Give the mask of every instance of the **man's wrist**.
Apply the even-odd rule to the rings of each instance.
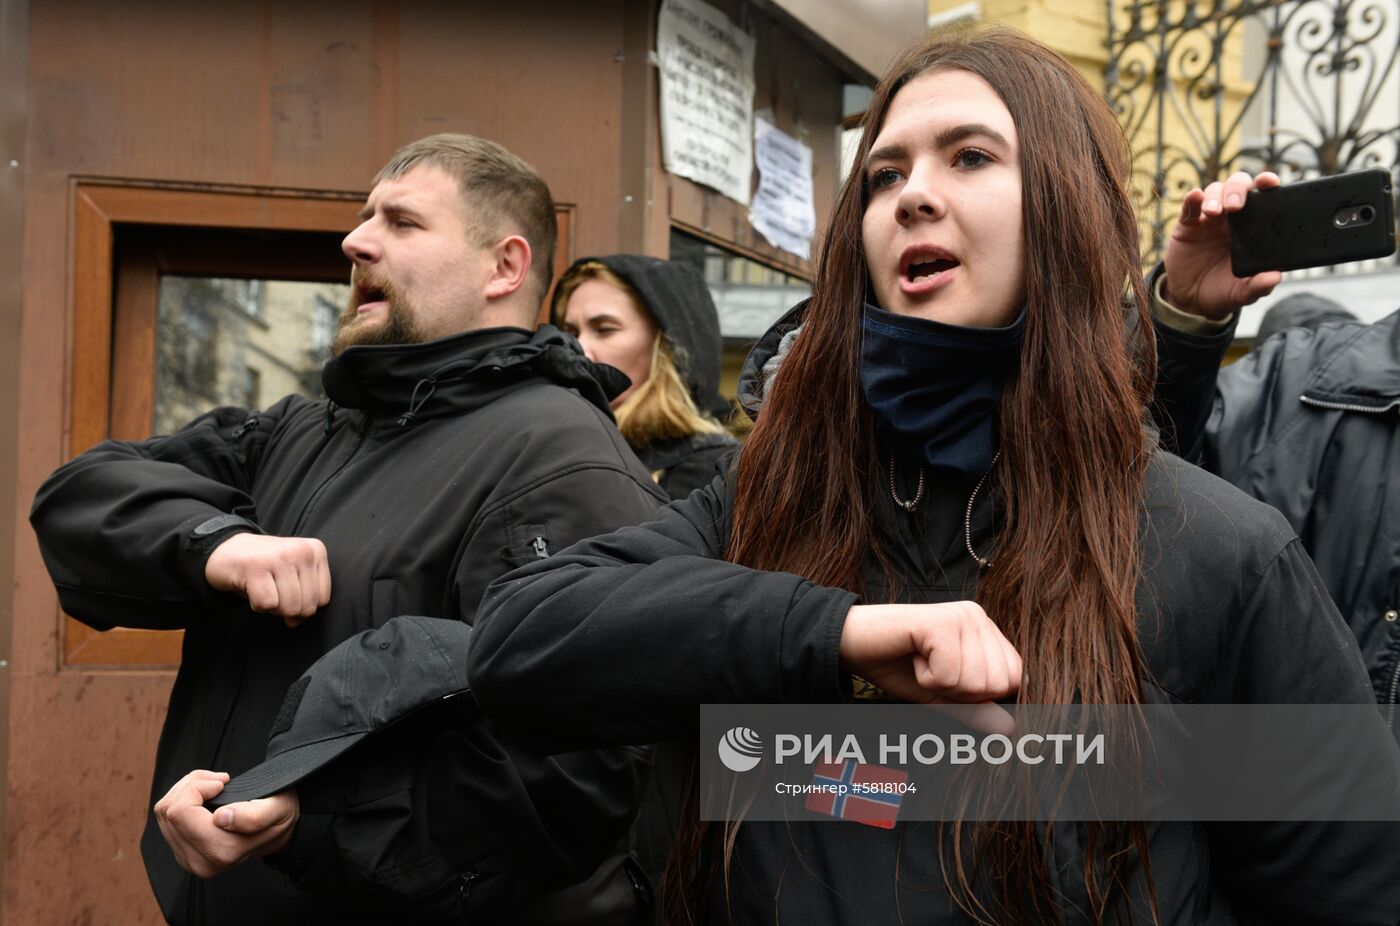
[[[191,529],[185,539],[185,546],[187,550],[206,559],[211,552],[230,537],[240,533],[263,533],[257,525],[238,515],[224,513],[206,518]]]
[[[1168,286],[1167,275],[1163,272],[1156,279],[1149,296],[1153,315],[1156,320],[1169,327],[1185,333],[1203,336],[1215,335],[1226,329],[1233,320],[1234,316],[1232,312],[1217,320],[1210,317],[1181,309],[1172,302]]]

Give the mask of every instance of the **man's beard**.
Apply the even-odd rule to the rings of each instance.
[[[332,356],[337,356],[349,346],[380,346],[414,344],[423,340],[413,321],[413,314],[388,281],[375,278],[367,274],[361,275],[357,269],[352,271],[350,300],[339,318],[336,336],[331,347]],[[386,302],[386,316],[378,323],[362,324],[357,311],[361,304],[376,300],[366,295],[376,296]]]

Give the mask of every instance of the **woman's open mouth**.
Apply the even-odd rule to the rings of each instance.
[[[900,278],[900,290],[907,295],[919,295],[933,291],[951,282],[960,266],[959,261],[950,257],[938,256],[930,256],[922,259],[909,260],[904,265]]]

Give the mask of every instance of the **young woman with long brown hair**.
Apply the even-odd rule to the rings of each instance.
[[[854,170],[842,190],[821,250],[813,298],[772,331],[750,359],[747,387],[758,422],[727,482],[668,507],[655,522],[590,541],[505,577],[488,592],[477,623],[470,665],[476,698],[502,724],[558,749],[674,738],[694,728],[699,703],[840,703],[876,687],[897,700],[985,705],[1014,695],[1025,704],[1193,702],[1365,703],[1370,693],[1352,640],[1283,519],[1210,476],[1156,449],[1147,413],[1154,363],[1124,140],[1107,106],[1070,64],[1031,40],[1006,31],[932,39],[903,55],[873,93]],[[1390,871],[1395,825],[1278,824],[1234,830],[1194,823],[1047,824],[901,822],[891,832],[843,823],[692,825],[677,841],[665,889],[665,922],[925,923],[1122,922],[1325,922],[1396,923],[1400,904]],[[1153,298],[1241,306],[1275,285],[1277,274],[1238,281],[1229,274],[1223,215],[1252,184],[1239,175],[1190,195]]]

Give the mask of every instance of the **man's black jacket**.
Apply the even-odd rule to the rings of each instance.
[[[1259,344],[1249,355],[1221,370],[1218,365],[1235,332],[1233,325],[1211,336],[1190,335],[1157,322],[1160,362],[1157,410],[1170,448],[1282,512],[1309,552],[1325,585],[1360,644],[1374,690],[1393,725],[1400,694],[1400,465],[1400,315],[1399,311],[1375,323],[1341,322],[1285,330]]]
[[[403,613],[472,620],[486,584],[504,572],[589,536],[648,518],[664,499],[612,426],[607,399],[625,384],[615,372],[593,366],[554,328],[535,332],[498,328],[405,347],[352,347],[327,365],[323,378],[331,402],[288,397],[265,411],[218,408],[173,436],[97,445],[61,468],[42,485],[30,516],[66,611],[94,627],[184,628],[183,654],[158,752],[151,801],[194,767],[240,772],[262,760],[270,728],[288,687],[312,662],[340,641]],[[490,736],[477,730],[492,776],[456,786],[492,796],[497,818],[481,821],[480,833],[508,833],[528,846],[531,868],[497,865],[498,884],[476,884],[475,897],[513,898],[586,877],[626,827],[643,763],[635,753],[599,752],[517,767]],[[330,604],[295,629],[207,586],[202,572],[211,549],[236,531],[319,538],[326,544],[333,584]],[[245,865],[203,883],[177,866],[150,817],[142,843],[148,871],[166,918],[178,923],[241,923],[326,915],[337,899],[295,891],[288,876],[261,864]],[[345,898],[341,922],[368,911],[365,898]],[[549,813],[568,808],[574,825],[561,832],[549,825]],[[505,850],[483,836],[482,857]]]

